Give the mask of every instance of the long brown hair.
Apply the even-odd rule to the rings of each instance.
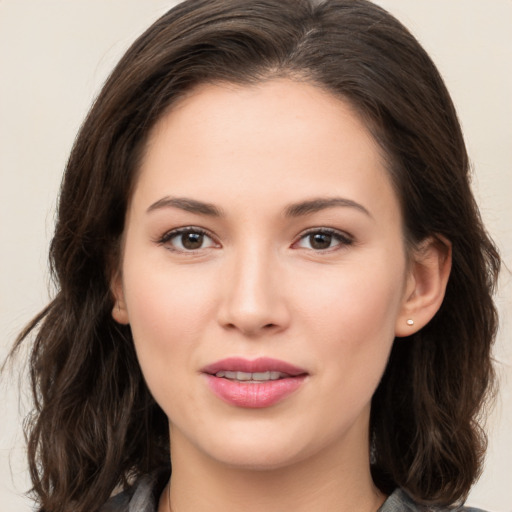
[[[439,312],[425,328],[408,338],[395,340],[388,366],[374,397],[371,415],[372,470],[375,482],[386,493],[399,485],[421,502],[448,504],[464,499],[480,470],[486,440],[478,422],[480,411],[493,382],[490,351],[498,323],[492,296],[501,260],[484,229],[469,184],[468,158],[457,116],[448,93],[432,61],[411,34],[387,12],[365,0],[187,0],[160,18],[132,45],[109,77],[81,128],[67,164],[58,204],[58,217],[50,252],[51,271],[58,290],[52,302],[21,332],[16,348],[32,333],[34,340],[30,363],[35,410],[27,422],[29,462],[34,491],[43,512],[95,512],[116,487],[128,485],[134,477],[169,465],[168,419],[150,395],[139,368],[129,327],[116,324],[110,315],[114,302],[108,285],[117,262],[125,213],[149,131],[174,101],[199,83],[223,81],[241,84],[281,77],[305,80],[349,101],[365,120],[387,157],[389,171],[402,205],[406,237],[411,247],[428,236],[444,237],[453,244],[453,265],[445,299]]]

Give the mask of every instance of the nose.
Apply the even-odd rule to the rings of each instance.
[[[238,331],[248,337],[257,337],[267,334],[281,332],[289,326],[290,320],[290,313],[286,299],[282,273],[276,256],[260,248],[253,247],[233,256],[230,261],[226,262],[227,270],[223,278],[224,282],[223,287],[224,291],[222,303],[219,308],[218,319],[223,328]]]

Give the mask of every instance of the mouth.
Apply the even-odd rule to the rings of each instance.
[[[229,379],[227,380],[249,383],[255,383],[255,384],[263,382],[274,381],[281,379],[291,377],[288,374],[280,372],[275,371],[255,372],[254,373],[238,371],[220,371],[215,374],[215,377]]]
[[[253,408],[260,408],[269,407],[282,401],[300,389],[308,374],[306,370],[286,362],[270,358],[261,358],[254,360],[249,360],[241,358],[227,358],[207,366],[201,370],[206,378],[208,386],[215,395],[225,402],[236,407]]]

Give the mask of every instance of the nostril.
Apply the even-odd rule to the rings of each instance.
[[[264,332],[270,333],[273,332],[279,328],[278,324],[274,323],[268,323],[260,326],[254,325],[238,325],[235,323],[231,322],[224,324],[224,328],[228,331],[240,331],[249,336],[258,335],[258,331],[260,334]]]

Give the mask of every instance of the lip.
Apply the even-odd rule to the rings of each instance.
[[[253,360],[248,360],[243,358],[233,357],[220,360],[204,367],[201,371],[205,376],[209,388],[215,395],[225,402],[238,407],[251,408],[260,408],[269,407],[282,401],[300,388],[308,374],[306,370],[281,360],[264,357]],[[235,381],[215,376],[219,371],[237,371],[251,373],[255,373],[271,371],[278,372],[287,375],[277,380],[256,382]]]
[[[306,370],[291,364],[287,362],[267,357],[263,357],[252,360],[236,357],[232,357],[223,359],[206,366],[201,371],[207,374],[213,375],[220,371],[238,371],[252,373],[270,371],[276,371],[287,374],[293,377],[306,374]]]

